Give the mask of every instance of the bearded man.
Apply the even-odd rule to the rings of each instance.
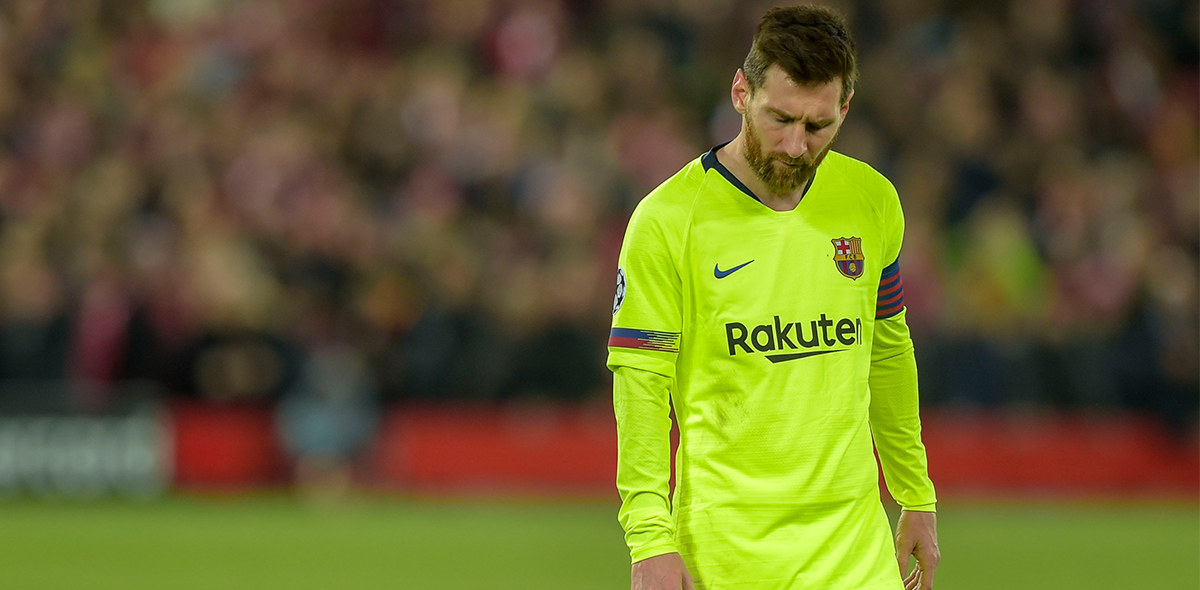
[[[619,517],[632,555],[632,590],[727,589],[929,590],[940,555],[936,542],[935,497],[920,436],[916,363],[905,317],[899,258],[905,223],[894,185],[867,164],[830,150],[848,113],[858,74],[854,43],[842,18],[831,9],[805,6],[771,10],[761,20],[743,67],[735,73],[730,97],[743,122],[739,136],[694,160],[643,199],[630,220],[620,255],[608,364],[613,371],[619,446],[617,482],[622,501]],[[902,507],[895,538],[880,500],[876,450],[891,494]],[[674,495],[669,498],[671,406],[680,431]]]

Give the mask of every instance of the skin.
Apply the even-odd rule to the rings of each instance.
[[[937,544],[936,512],[902,511],[897,524],[896,535],[896,554],[901,575],[904,579],[905,590],[931,590],[937,565],[940,560],[940,551]],[[916,559],[912,572],[908,572],[910,555]]]
[[[838,79],[824,84],[804,85],[793,82],[779,66],[768,67],[762,87],[753,90],[741,69],[736,72],[731,93],[734,108],[743,116],[741,131],[735,139],[717,152],[718,159],[769,208],[778,211],[791,211],[798,205],[811,178],[833,144],[848,112],[853,92],[841,103],[842,80]],[[931,590],[940,554],[937,544],[936,513],[902,510],[896,529],[896,557],[905,590]],[[631,572],[631,590],[694,590],[693,580],[679,553],[668,553],[634,563]],[[915,557],[915,566],[909,573],[910,557]]]
[[[631,590],[694,590],[693,580],[684,563],[679,553],[668,553],[643,560],[633,564],[631,578]]]

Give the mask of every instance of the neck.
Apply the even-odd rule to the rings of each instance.
[[[759,179],[758,175],[751,168],[745,155],[745,133],[744,131],[717,152],[718,159],[731,173],[757,196],[764,205],[776,211],[790,211],[797,207],[811,181],[811,176],[797,189],[786,193],[777,193]]]

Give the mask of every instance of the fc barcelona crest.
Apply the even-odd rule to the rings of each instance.
[[[864,257],[861,247],[861,238],[857,237],[843,238],[832,239],[835,250],[834,261],[839,272],[844,276],[851,279],[856,279],[862,276],[864,269]]]

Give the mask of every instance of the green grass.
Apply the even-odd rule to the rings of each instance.
[[[1002,506],[939,507],[939,543],[943,556],[935,581],[938,590],[959,589],[984,590],[1091,589],[1195,590],[1200,587],[1200,513],[1195,506],[1102,505],[1098,506],[1037,504],[1029,506],[1006,504]]]
[[[19,501],[0,503],[0,587],[23,589],[341,589],[346,588],[579,590],[628,588],[628,562],[613,505],[552,502],[440,502],[374,499],[319,509],[281,497],[200,498],[179,497],[145,504],[113,502],[89,504]],[[943,562],[936,577],[938,590],[1197,589],[1200,585],[1200,513],[1191,505],[947,504],[940,506],[939,523]]]

